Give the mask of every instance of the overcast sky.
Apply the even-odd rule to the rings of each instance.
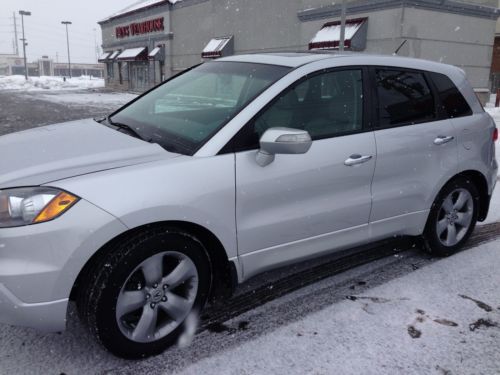
[[[25,31],[28,42],[27,51],[28,61],[39,59],[43,55],[47,55],[55,60],[57,55],[60,62],[67,61],[67,53],[65,28],[61,21],[70,21],[74,23],[69,26],[71,60],[76,63],[81,62],[96,63],[95,38],[99,46],[101,42],[101,33],[98,21],[138,1],[136,0],[0,0],[0,54],[8,54],[13,53],[14,30],[13,25],[13,12],[16,12],[18,27],[18,38],[22,38],[21,33],[21,21],[18,11],[23,10],[31,11],[32,15],[25,18]],[[19,53],[22,57],[22,42],[19,41]]]

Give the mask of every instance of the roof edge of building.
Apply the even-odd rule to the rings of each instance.
[[[351,15],[389,9],[405,7],[439,11],[495,20],[500,16],[500,9],[488,6],[477,4],[466,3],[453,0],[445,0],[438,2],[427,0],[360,0],[347,4],[347,14]],[[337,4],[299,11],[297,15],[300,21],[304,22],[313,21],[336,17],[340,17],[342,4]]]

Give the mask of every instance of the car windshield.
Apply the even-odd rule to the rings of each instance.
[[[291,68],[273,65],[233,62],[219,62],[215,61],[203,64],[168,81],[124,108],[109,118],[111,124],[119,126],[127,126],[143,139],[160,145],[169,151],[188,155],[192,155],[220,129],[261,92],[286,74]]]

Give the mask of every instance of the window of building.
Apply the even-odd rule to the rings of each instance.
[[[114,63],[112,62],[108,62],[110,63],[106,63],[107,70],[107,74],[108,78],[113,78],[114,76]]]
[[[419,72],[391,69],[376,69],[375,71],[377,92],[378,96],[378,108],[379,126],[383,127],[387,127],[431,121],[436,118],[436,113],[433,96],[423,74]]]
[[[451,118],[456,117],[460,117],[472,115],[472,110],[463,96],[451,80],[445,75],[437,73],[430,73],[431,78],[435,85],[439,95],[440,101],[445,113]]]

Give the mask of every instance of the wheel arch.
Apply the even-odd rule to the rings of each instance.
[[[450,181],[457,177],[461,177],[465,178],[469,180],[474,184],[478,191],[479,196],[477,197],[479,206],[478,209],[478,221],[482,222],[486,219],[489,209],[490,197],[488,191],[488,183],[486,177],[480,172],[476,170],[466,170],[461,172],[455,176]]]
[[[238,277],[235,264],[229,260],[225,249],[221,241],[209,230],[204,227],[194,223],[181,221],[162,221],[147,224],[127,230],[110,240],[95,252],[87,261],[79,273],[72,288],[70,295],[70,300],[76,300],[77,295],[81,286],[85,283],[85,279],[90,275],[94,266],[106,255],[113,250],[116,244],[129,238],[144,230],[154,227],[161,226],[166,226],[184,231],[192,235],[202,243],[206,249],[209,257],[212,275],[212,284],[210,294],[211,301],[231,295],[237,284]]]

